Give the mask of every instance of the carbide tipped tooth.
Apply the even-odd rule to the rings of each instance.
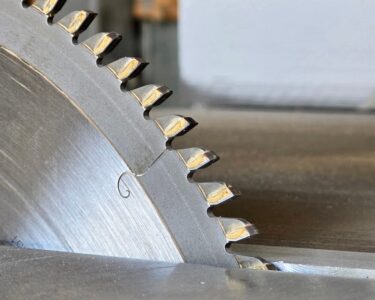
[[[244,269],[261,270],[270,270],[270,264],[261,260],[261,259],[255,257],[245,256],[236,255],[235,257],[239,264],[240,268]]]
[[[172,93],[172,91],[166,87],[165,86],[153,85],[147,85],[142,87],[135,89],[131,91],[133,95],[134,95],[145,110],[149,110],[153,107],[158,105],[165,101]]]
[[[73,36],[76,37],[88,28],[97,15],[96,13],[90,11],[82,10],[80,11],[76,11],[72,12],[60,20],[58,23],[60,26]]]
[[[198,185],[205,197],[209,206],[213,206],[218,205],[235,197],[239,195],[239,191],[238,193],[232,186],[226,184],[226,183],[213,182],[211,183],[199,183]]]
[[[220,217],[220,222],[222,226],[225,236],[228,242],[236,242],[242,240],[258,233],[256,228],[253,225],[246,221],[241,219],[221,218]]]
[[[200,148],[191,148],[187,149],[177,150],[180,156],[184,162],[189,171],[194,171],[208,166],[218,160],[219,158],[214,152],[210,151]]]
[[[149,64],[140,58],[126,57],[118,60],[107,65],[107,67],[120,81],[125,82],[137,76],[137,75]]]
[[[57,12],[61,10],[64,5],[66,1],[67,0],[36,0],[34,1],[29,1],[29,3],[32,3],[32,7],[33,7],[49,17],[53,17]]]
[[[100,58],[104,56],[113,50],[121,40],[123,38],[118,33],[112,32],[110,33],[99,33],[95,35],[83,42],[83,45],[89,49],[95,56]]]
[[[197,122],[191,118],[177,115],[175,116],[168,116],[157,118],[155,121],[162,131],[164,135],[167,139],[172,139],[177,136],[182,135],[197,125]]]

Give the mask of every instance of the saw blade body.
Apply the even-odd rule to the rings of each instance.
[[[39,0],[26,3],[27,8],[22,7],[20,1],[3,0],[0,15],[0,96],[1,100],[0,199],[0,240],[4,243],[23,247],[174,262],[187,262],[229,267],[238,266],[238,258],[226,252],[225,245],[248,237],[256,231],[252,225],[242,220],[210,217],[207,212],[210,207],[233,198],[235,194],[231,187],[223,183],[196,183],[190,179],[193,172],[217,160],[215,153],[199,148],[174,150],[168,146],[173,138],[186,132],[195,125],[193,120],[179,116],[168,116],[154,120],[148,117],[148,111],[170,95],[168,88],[150,85],[132,91],[120,88],[146,66],[141,59],[126,57],[101,67],[97,66],[121,39],[116,33],[100,33],[76,45],[80,33],[86,29],[94,17],[93,13],[86,11],[74,12],[55,23],[52,18],[66,1]]]

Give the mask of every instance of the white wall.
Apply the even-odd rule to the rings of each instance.
[[[180,74],[184,84],[209,97],[209,101],[227,97],[238,103],[264,103],[340,106],[375,106],[375,0],[203,0],[181,0],[180,7]]]

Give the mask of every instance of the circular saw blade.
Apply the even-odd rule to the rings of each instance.
[[[196,124],[192,119],[179,116],[168,116],[154,120],[148,117],[149,110],[166,99],[171,93],[166,87],[149,85],[131,91],[124,88],[127,81],[137,75],[147,64],[140,59],[126,57],[103,66],[97,66],[121,39],[117,33],[100,33],[77,45],[78,37],[89,25],[96,15],[88,11],[73,12],[54,23],[53,18],[65,1],[53,0],[23,1],[24,9],[19,1],[4,0],[0,13],[1,140],[0,159],[1,188],[0,209],[0,239],[4,243],[22,247],[177,262],[187,262],[229,267],[238,266],[238,259],[226,251],[225,245],[248,237],[256,232],[253,226],[244,220],[216,218],[208,215],[209,208],[235,197],[234,189],[223,183],[196,183],[191,180],[192,173],[216,161],[217,157],[213,152],[198,148],[174,150],[168,146],[173,138],[186,132]]]

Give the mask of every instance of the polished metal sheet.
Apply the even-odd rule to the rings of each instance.
[[[13,249],[1,247],[0,252],[0,288],[1,298],[6,300],[31,299],[88,299],[92,300],[137,299],[260,299],[274,300],[286,299],[293,300],[308,299],[351,300],[355,299],[372,300],[375,293],[375,281],[366,279],[354,279],[281,273],[273,271],[258,271],[234,269],[227,269],[187,264],[170,264],[147,261],[49,252],[43,251]]]

